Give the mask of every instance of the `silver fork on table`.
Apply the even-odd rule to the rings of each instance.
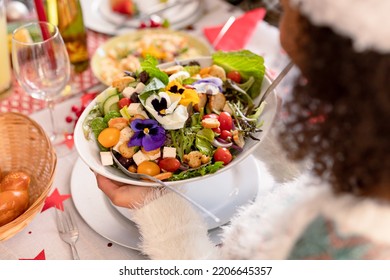
[[[79,235],[79,231],[76,223],[75,222],[74,218],[70,212],[68,210],[64,209],[62,210],[56,209],[56,218],[58,231],[61,238],[64,242],[68,243],[71,247],[73,258],[74,260],[78,260],[80,259],[75,245],[78,239]]]

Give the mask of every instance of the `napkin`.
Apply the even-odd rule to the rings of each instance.
[[[255,30],[258,23],[265,17],[266,11],[264,8],[258,8],[247,12],[243,15],[237,18],[222,38],[215,48],[217,50],[229,51],[233,51],[237,50],[244,49],[247,43],[250,39],[252,35]],[[210,43],[213,44],[213,42],[222,28],[223,24],[219,26],[207,27],[203,29],[204,34]]]

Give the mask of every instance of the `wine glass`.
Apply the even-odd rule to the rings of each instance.
[[[65,145],[64,134],[58,133],[56,122],[54,115],[54,106],[55,100],[61,93],[67,84],[70,78],[70,63],[66,47],[57,27],[51,23],[39,21],[25,24],[16,29],[13,33],[12,38],[12,58],[14,73],[20,85],[31,97],[46,101],[49,109],[50,114],[51,130],[48,134],[58,155],[59,155],[71,150]]]

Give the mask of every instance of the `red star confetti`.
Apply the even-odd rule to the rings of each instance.
[[[51,195],[46,198],[44,205],[41,211],[42,212],[52,207],[54,207],[60,210],[62,210],[64,209],[63,202],[64,201],[72,196],[69,194],[61,195],[58,190],[57,187],[52,193]]]
[[[73,150],[72,149],[74,145],[74,138],[73,133],[65,133],[64,136],[65,138],[64,143],[68,148],[69,150]]]
[[[88,93],[84,94],[81,98],[82,107],[84,107],[84,108],[97,96],[97,92],[92,92],[94,93]]]
[[[21,258],[18,260],[46,260],[44,248],[38,255],[31,259],[27,258]]]

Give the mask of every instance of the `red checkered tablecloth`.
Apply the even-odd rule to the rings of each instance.
[[[18,112],[29,115],[34,112],[38,111],[42,109],[46,106],[45,102],[35,99],[31,97],[20,87],[14,78],[12,88],[9,95],[4,98],[0,99],[0,112]],[[69,84],[71,87],[70,95],[71,95],[89,88],[93,85],[100,83],[94,75],[90,67],[83,72],[79,74],[72,74],[71,80]],[[96,49],[109,38],[109,36],[92,31],[88,30],[87,34],[88,42],[88,50],[91,58]]]

